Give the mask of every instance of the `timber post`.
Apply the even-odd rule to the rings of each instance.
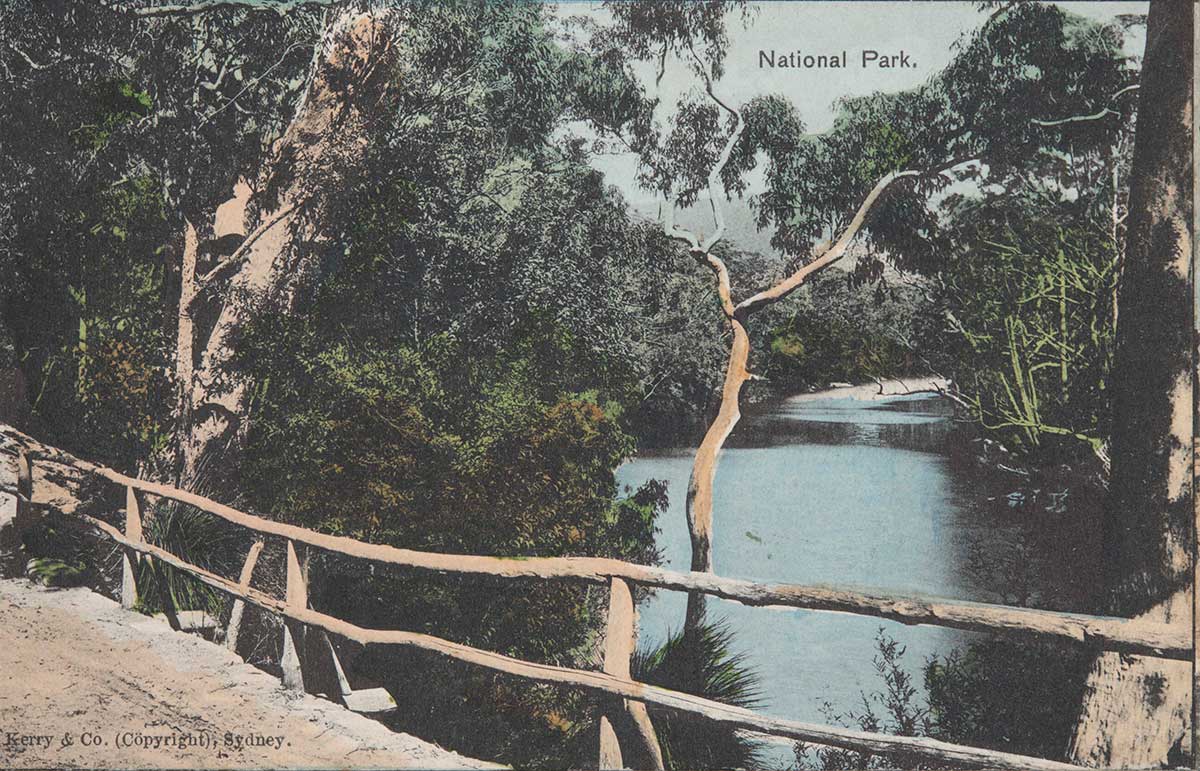
[[[631,679],[631,661],[636,643],[636,611],[629,585],[624,579],[610,578],[609,608],[605,638],[603,672],[625,680]],[[644,753],[656,771],[664,769],[661,749],[644,703],[623,699],[612,703],[621,703]],[[599,769],[614,769],[626,767],[612,719],[609,714],[602,714],[599,723]]]
[[[33,478],[31,460],[27,452],[23,449],[18,452],[17,459],[17,481],[16,504],[14,523],[19,534],[32,518]]]
[[[305,690],[301,653],[303,644],[304,628],[302,624],[289,618],[284,618],[283,649],[280,663],[285,687],[301,691]],[[285,602],[289,609],[302,610],[307,609],[307,577],[297,554],[295,543],[290,538],[287,542],[286,571],[286,591]]]
[[[20,558],[24,532],[32,523],[32,468],[31,459],[23,447],[18,446],[16,458],[16,475],[15,506],[12,519],[6,522],[0,521],[0,553],[4,554],[4,563],[0,568],[0,572],[7,574],[10,569],[17,574],[24,573],[25,566]]]
[[[126,609],[132,609],[138,600],[138,589],[136,583],[136,568],[140,561],[139,552],[126,548],[122,554],[121,606]],[[134,487],[126,485],[125,523],[124,532],[128,540],[140,543],[144,542],[142,523],[140,494]],[[165,575],[160,578],[165,581]]]
[[[238,639],[245,603],[239,598],[234,601],[229,622],[226,629],[225,644],[228,650],[236,653]],[[253,572],[258,558],[264,546],[263,541],[258,540],[251,547],[244,562],[239,578],[239,587],[244,590],[249,589]]]

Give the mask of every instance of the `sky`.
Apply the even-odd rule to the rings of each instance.
[[[762,94],[779,94],[791,100],[810,133],[828,130],[834,118],[833,103],[841,97],[902,90],[917,86],[946,66],[953,54],[952,44],[987,17],[973,2],[892,2],[752,2],[753,12],[746,26],[735,14],[729,23],[730,45],[723,79],[715,86],[718,94],[740,104]],[[635,181],[636,161],[628,153],[598,156],[593,163],[642,213],[653,214],[658,205],[651,195],[638,188]],[[760,69],[759,50],[821,54],[845,51],[852,66],[845,69]],[[1148,2],[1059,2],[1066,10],[1097,19],[1109,19],[1118,14],[1145,14]],[[657,92],[665,105],[673,105],[681,94],[697,87],[696,78],[680,62],[669,62]],[[885,69],[858,67],[863,48],[888,53],[906,52],[913,67]],[[609,16],[598,3],[570,2],[559,5],[560,15],[588,15],[603,23]],[[1141,55],[1145,36],[1130,34],[1127,43],[1129,52]],[[637,71],[653,94],[654,68],[648,64]],[[751,195],[762,188],[758,180],[751,178]],[[687,213],[679,221],[688,225]]]

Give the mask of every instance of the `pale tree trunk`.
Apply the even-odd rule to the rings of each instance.
[[[196,228],[190,220],[185,220],[184,243],[181,264],[181,283],[177,321],[175,356],[175,374],[177,386],[175,413],[179,426],[189,426],[191,421],[191,388],[194,365],[194,345],[195,341],[193,304],[195,300],[197,288],[198,236]]]
[[[1200,646],[1196,645],[1200,637],[1200,294],[1197,290],[1197,281],[1200,276],[1200,257],[1195,248],[1196,233],[1200,231],[1200,187],[1196,184],[1200,175],[1200,133],[1194,130],[1194,111],[1200,95],[1200,61],[1195,55],[1200,35],[1200,4],[1193,5],[1193,48],[1192,89],[1193,122],[1192,141],[1192,228],[1193,244],[1191,282],[1193,301],[1193,372],[1192,485],[1193,511],[1192,544],[1192,630],[1193,652],[1192,666],[1191,753],[1194,768],[1200,755],[1200,731],[1193,728],[1200,725],[1200,655]]]
[[[706,260],[716,275],[723,311],[732,329],[733,338],[725,373],[718,414],[710,425],[694,457],[686,498],[686,511],[692,550],[691,570],[697,572],[713,572],[712,542],[714,485],[718,456],[725,442],[740,418],[740,392],[744,383],[750,379],[749,362],[751,343],[744,317],[735,312],[730,293],[729,275],[724,262],[708,254]],[[704,622],[706,594],[689,593],[684,630],[695,631]]]
[[[1192,254],[1192,4],[1157,0],[1150,6],[1136,130],[1116,352],[1111,380],[1113,389],[1112,470],[1105,520],[1105,553],[1111,613],[1192,627],[1191,570],[1194,508],[1191,485],[1193,405],[1192,382],[1192,295],[1189,277]],[[1179,762],[1179,753],[1190,750],[1187,734],[1191,724],[1191,664],[1111,653],[1099,656],[1088,678],[1082,710],[1069,750],[1073,760],[1098,766],[1143,767]]]
[[[252,385],[245,374],[235,370],[232,338],[263,302],[289,310],[297,286],[314,264],[313,253],[323,239],[329,194],[337,194],[339,180],[361,163],[369,132],[370,114],[384,99],[396,52],[388,16],[345,11],[331,24],[314,63],[308,88],[292,120],[277,143],[271,164],[254,178],[259,190],[274,193],[238,250],[197,279],[190,289],[194,297],[180,310],[179,377],[188,389],[180,401],[184,411],[181,484],[221,490],[235,464],[239,443],[244,437],[246,399]],[[233,198],[219,209],[212,231],[238,232],[245,218],[249,186],[239,185]],[[199,310],[214,321],[203,332],[190,319]]]
[[[810,278],[841,259],[862,229],[870,212],[881,196],[897,180],[929,174],[942,174],[974,160],[953,161],[942,167],[925,171],[911,170],[892,172],[881,178],[863,200],[853,217],[832,242],[823,242],[814,251],[814,258],[778,283],[738,303],[733,300],[727,266],[710,251],[724,234],[724,223],[717,200],[717,186],[720,172],[742,130],[741,115],[714,97],[718,104],[736,117],[736,127],[709,178],[709,193],[717,223],[716,232],[702,244],[695,235],[673,226],[673,208],[668,201],[666,234],[687,243],[695,257],[709,267],[716,277],[717,291],[723,313],[732,330],[732,339],[717,415],[710,425],[694,457],[686,499],[686,512],[692,549],[691,571],[713,573],[714,486],[718,461],[725,442],[740,419],[740,396],[742,385],[755,377],[748,368],[752,347],[747,323],[754,312],[779,301],[798,289]],[[705,619],[707,596],[701,593],[689,593],[684,629],[685,635],[693,635]]]

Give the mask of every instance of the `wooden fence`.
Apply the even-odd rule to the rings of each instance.
[[[623,768],[621,744],[613,727],[614,709],[633,730],[625,733],[658,770],[664,762],[646,706],[671,709],[751,732],[869,753],[898,753],[956,765],[1025,770],[1080,768],[1069,764],[920,737],[897,736],[784,719],[632,680],[629,663],[636,643],[631,583],[661,589],[702,593],[751,606],[844,612],[902,622],[1067,641],[1095,649],[1193,661],[1191,629],[1176,625],[949,600],[877,594],[821,586],[760,583],[692,572],[679,572],[599,557],[506,558],[424,552],[362,542],[257,517],[183,490],[142,480],[51,450],[40,455],[126,488],[124,530],[85,514],[76,515],[123,547],[121,605],[131,608],[137,600],[136,565],[145,558],[154,572],[166,564],[235,599],[225,644],[235,646],[243,607],[248,603],[284,619],[282,668],[284,684],[304,690],[306,671],[331,662],[345,703],[354,697],[327,635],[334,635],[363,644],[401,645],[421,649],[469,664],[542,683],[553,683],[601,694],[611,706],[600,719],[599,768]],[[317,549],[359,559],[443,573],[588,582],[609,587],[609,604],[602,672],[579,670],[520,660],[421,633],[367,629],[308,608],[306,562],[301,553]],[[251,587],[254,566],[263,541],[253,543],[237,581],[216,575],[143,540],[142,499],[147,494],[189,505],[262,535],[286,540],[286,592],[282,600]],[[18,453],[17,528],[26,527],[32,519],[33,477],[31,453],[24,448]],[[305,630],[315,630],[329,655],[326,662],[307,661],[297,642]],[[182,628],[175,608],[167,607],[167,619],[175,629]]]

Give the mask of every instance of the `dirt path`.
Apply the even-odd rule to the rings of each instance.
[[[23,580],[0,580],[0,768],[494,768],[388,729],[376,722],[318,698],[285,691],[277,679],[247,664],[223,648],[197,637],[173,632],[164,622],[121,609],[117,603],[83,588],[50,591]]]

